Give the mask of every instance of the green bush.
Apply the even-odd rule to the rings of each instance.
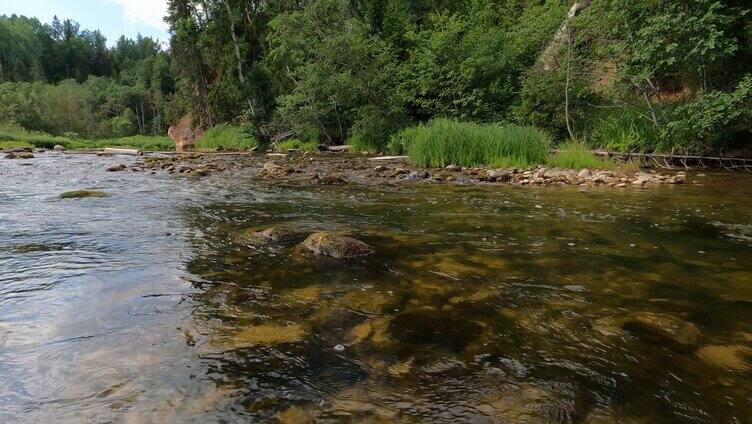
[[[259,146],[259,141],[255,136],[250,134],[240,127],[227,124],[222,124],[214,127],[207,131],[203,137],[197,141],[197,148],[203,150],[219,150],[242,151],[250,150]]]
[[[598,112],[591,120],[586,137],[590,145],[624,153],[635,152],[650,152],[665,150],[665,144],[660,133],[651,120],[636,111],[626,110],[611,110]]]
[[[281,142],[276,145],[276,149],[279,151],[298,150],[309,153],[314,152],[318,150],[318,144],[314,141],[305,142],[299,139],[292,139]]]
[[[613,169],[617,166],[613,161],[600,158],[591,152],[589,148],[584,143],[575,141],[570,141],[560,148],[557,153],[548,159],[548,165],[558,168],[565,169],[580,169],[584,168],[595,169]]]
[[[530,165],[545,163],[550,151],[551,141],[549,135],[540,129],[509,124],[482,124],[458,122],[446,119],[435,119],[424,125],[409,128],[394,136],[390,144],[390,150],[396,154],[407,153],[415,165],[439,167],[451,164],[466,166],[488,165],[525,167]]]

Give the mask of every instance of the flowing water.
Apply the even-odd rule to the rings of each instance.
[[[470,187],[414,184],[389,187],[286,187],[260,184],[248,176],[218,174],[199,180],[141,173],[106,173],[103,169],[124,159],[44,155],[25,166],[19,161],[0,161],[0,422],[47,423],[86,422],[317,422],[752,423],[752,177],[746,174],[708,173],[707,177],[689,176],[705,184],[641,189]],[[259,243],[244,236],[244,230],[283,224],[305,231],[326,230],[348,233],[372,245],[378,253],[362,260],[328,260],[314,258],[294,246]],[[111,198],[60,201],[60,192],[83,188],[104,189]]]

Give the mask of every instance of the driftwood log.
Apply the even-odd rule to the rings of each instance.
[[[104,148],[102,153],[110,155],[127,155],[138,156],[143,155],[143,152],[139,150],[133,149],[111,148]]]
[[[684,155],[668,154],[621,153],[604,150],[596,150],[592,152],[597,156],[624,161],[637,160],[646,165],[652,165],[670,168],[676,166],[680,166],[686,168],[693,166],[708,168],[713,167],[739,171],[748,171],[752,172],[752,158],[743,158],[716,156]]]

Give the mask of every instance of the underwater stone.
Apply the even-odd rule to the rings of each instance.
[[[366,256],[372,254],[374,251],[369,245],[353,238],[322,232],[315,233],[308,237],[303,243],[303,247],[317,255],[324,256],[328,256],[341,259],[346,258],[352,258]]]
[[[109,197],[109,194],[104,192],[99,191],[87,190],[79,190],[75,191],[71,191],[60,194],[59,199],[68,199],[91,198],[100,198]]]
[[[697,344],[701,335],[700,330],[692,323],[684,321],[677,317],[671,315],[646,312],[636,314],[627,321],[622,327],[638,336],[645,336],[646,338],[675,344],[686,347],[693,346]]]

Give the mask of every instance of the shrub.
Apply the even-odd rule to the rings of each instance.
[[[590,129],[586,133],[589,144],[595,146],[624,153],[633,152],[651,152],[659,150],[666,150],[660,133],[652,122],[646,117],[635,111],[627,110],[619,110],[617,111],[604,111],[597,114],[591,121]]]
[[[617,166],[613,161],[600,158],[591,152],[584,143],[576,141],[570,141],[560,148],[557,153],[549,158],[548,165],[559,168],[566,169],[580,169],[584,168],[597,169],[613,169]]]
[[[197,148],[204,150],[230,150],[239,151],[250,150],[259,146],[258,140],[255,136],[250,134],[243,129],[239,127],[228,124],[222,124],[214,127],[207,131],[203,137],[197,141]]]
[[[318,144],[314,141],[305,142],[299,139],[292,139],[281,142],[276,145],[276,149],[279,151],[298,150],[305,152],[314,152],[318,150]]]
[[[407,153],[415,165],[437,167],[452,164],[464,166],[491,165],[503,164],[507,166],[525,167],[534,164],[544,164],[549,154],[551,143],[549,135],[540,129],[509,124],[485,124],[465,123],[444,119],[435,119],[424,125],[409,128],[396,135],[390,143],[390,149],[396,154]]]

